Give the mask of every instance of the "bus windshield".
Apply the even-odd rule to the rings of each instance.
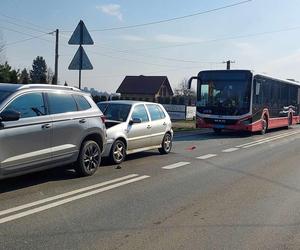
[[[198,85],[198,89],[197,108],[198,112],[206,114],[221,115],[242,115],[248,113],[250,109],[251,87],[251,81],[248,79],[237,79],[226,76],[225,78],[219,77],[206,77],[200,78]]]

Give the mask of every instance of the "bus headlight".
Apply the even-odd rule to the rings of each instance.
[[[241,123],[244,125],[248,125],[252,124],[252,118],[251,117],[249,118],[241,121]]]

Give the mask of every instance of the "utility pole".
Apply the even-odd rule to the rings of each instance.
[[[224,63],[226,63],[226,69],[229,70],[231,69],[231,63],[235,63],[235,61],[228,60],[223,62]]]
[[[59,37],[59,29],[56,29],[55,34],[56,34],[56,38],[55,53],[55,66],[54,79],[53,84],[56,85],[57,85],[58,81],[58,57],[59,57],[58,53]]]

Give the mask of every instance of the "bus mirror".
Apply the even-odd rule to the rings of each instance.
[[[198,79],[198,77],[195,76],[191,77],[188,81],[188,88],[191,89],[192,81],[196,79]]]

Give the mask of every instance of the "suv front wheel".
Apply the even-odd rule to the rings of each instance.
[[[100,165],[101,161],[101,150],[97,142],[96,142],[92,140],[88,140],[83,142],[78,158],[76,166],[76,172],[81,176],[90,176],[94,174],[97,170],[97,169]]]

